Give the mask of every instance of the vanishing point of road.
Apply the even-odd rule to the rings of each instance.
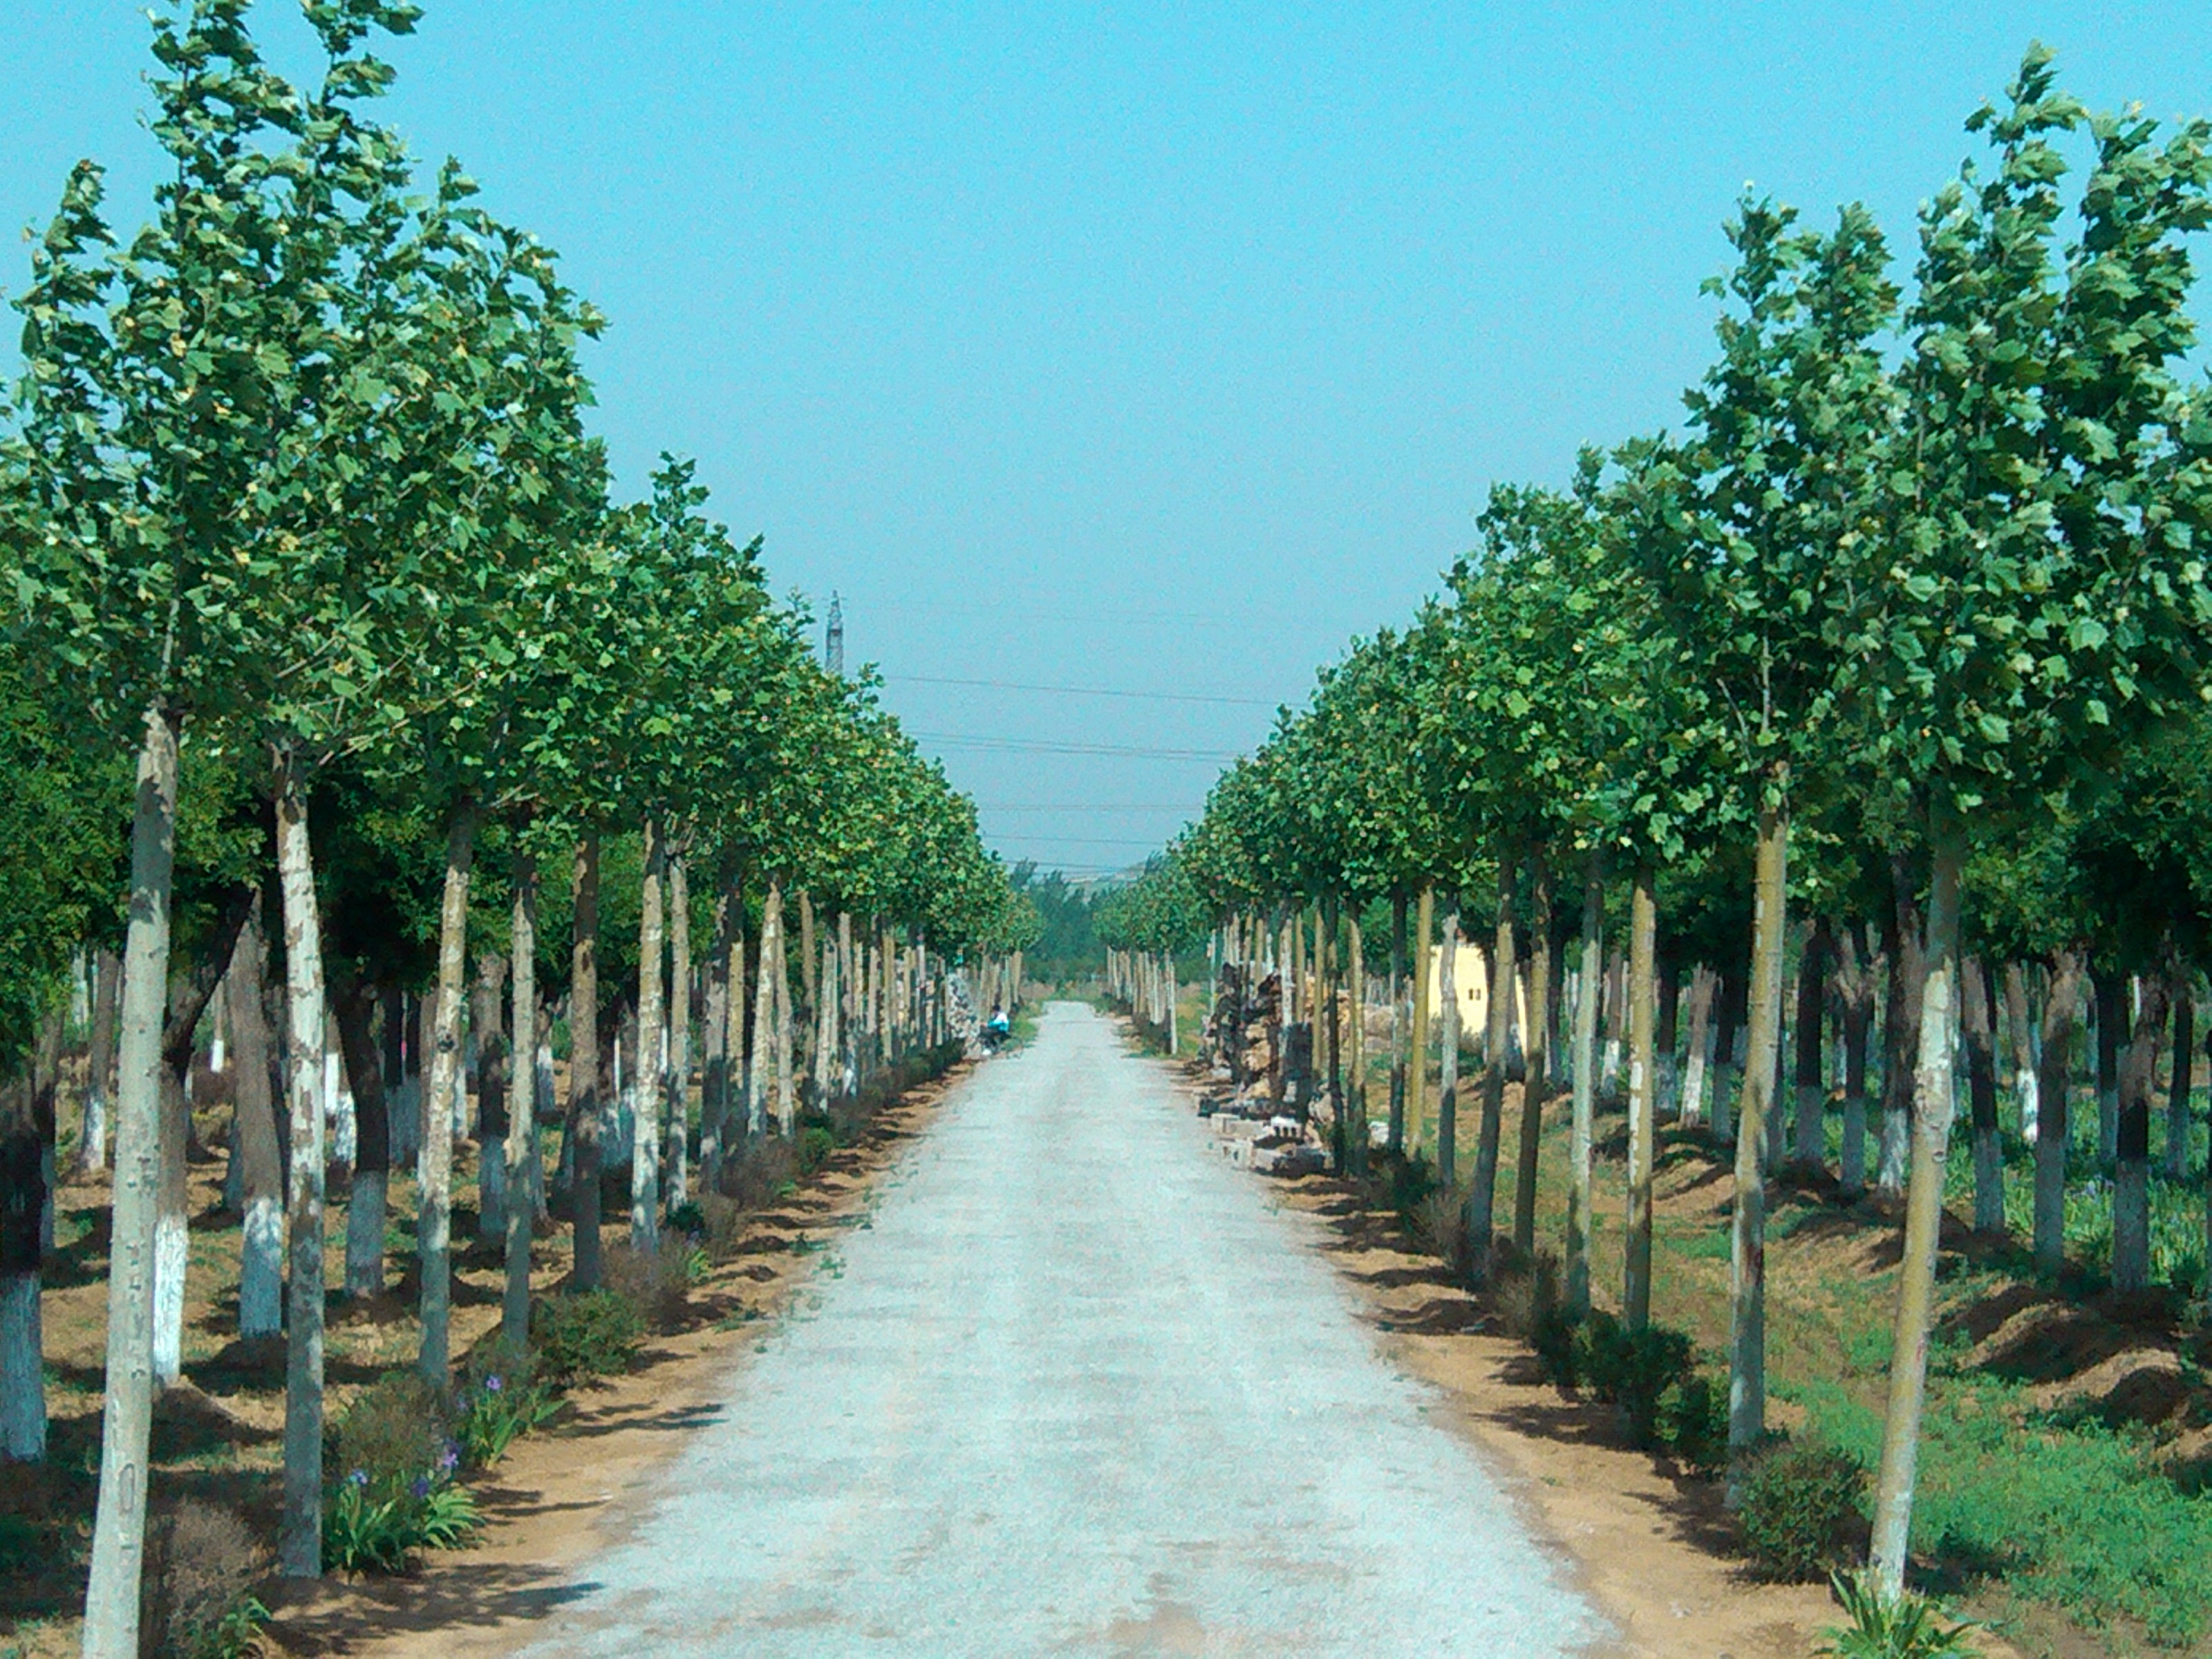
[[[565,1602],[532,1633],[532,1656],[842,1656],[1241,1655],[1348,1656],[1554,1655],[1602,1646],[1606,1629],[1525,1528],[1491,1471],[1429,1409],[1433,1397],[1381,1358],[1344,1288],[1310,1247],[1312,1222],[1270,1204],[1267,1182],[1227,1163],[1158,1063],[1131,1056],[1103,1017],[1064,1002],[1048,1008],[1031,1046],[985,1064],[948,1099],[763,1350],[732,1361],[722,1418],[697,1434],[640,1508],[626,1541],[582,1564]]]

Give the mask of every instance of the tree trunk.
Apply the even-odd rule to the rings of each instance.
[[[2016,961],[2005,965],[2004,994],[2008,1051],[2023,1138],[2033,1146],[2038,1139],[2040,1093],[2036,1046],[2023,965]]]
[[[708,963],[704,1018],[700,1135],[701,1179],[704,1191],[715,1191],[720,1175],[724,1121],[729,1104],[730,1005],[733,985],[742,995],[742,963],[733,972],[730,957],[734,901],[726,884],[715,896],[714,937]]]
[[[511,1068],[503,1014],[507,958],[497,951],[479,951],[471,1024],[478,1054],[477,1121],[479,1199],[477,1237],[485,1246],[504,1239],[509,1192],[509,1175],[506,1145],[509,1129],[509,1079]]]
[[[512,1048],[519,1085],[509,1113],[504,1158],[511,1184],[504,1224],[504,1272],[501,1310],[501,1336],[510,1352],[520,1353],[528,1340],[532,1204],[528,1200],[526,1173],[535,1173],[539,1158],[536,1131],[534,1079],[527,1081],[537,1045],[536,924],[538,873],[534,858],[524,843],[526,825],[517,824],[511,866],[513,896],[510,957]]]
[[[1428,1109],[1428,1057],[1432,1018],[1429,1006],[1435,987],[1435,890],[1432,883],[1422,885],[1416,908],[1413,969],[1413,1000],[1407,1115],[1407,1155],[1417,1155],[1429,1139]]]
[[[287,1577],[319,1578],[321,1568],[325,1278],[324,1273],[325,1193],[324,1052],[325,1015],[319,918],[307,821],[306,783],[289,756],[280,762],[276,805],[277,858],[284,930],[287,982],[289,1167],[288,1197],[289,1258],[287,1379],[282,1516],[278,1547],[278,1568]]]
[[[276,1337],[283,1328],[283,1183],[278,1122],[271,1090],[270,1042],[264,992],[265,944],[258,913],[240,933],[229,970],[234,1078],[234,1121],[242,1182],[242,1223],[239,1334],[245,1339]]]
[[[138,1659],[140,1589],[148,1485],[152,1382],[152,1266],[158,1150],[161,1024],[167,988],[178,775],[178,726],[162,710],[151,708],[137,761],[131,842],[131,872],[119,1018],[112,1239],[106,1309],[106,1382],[98,1492],[82,1649],[88,1659]]]
[[[597,832],[586,830],[575,848],[573,881],[574,937],[569,1004],[570,1047],[568,1110],[575,1146],[575,1180],[571,1197],[574,1235],[573,1283],[579,1291],[597,1288],[601,1275],[601,1108],[599,1093],[599,1010],[597,965],[600,851]]]
[[[1439,931],[1438,978],[1439,1018],[1441,1026],[1438,1087],[1435,1141],[1437,1180],[1449,1189],[1456,1182],[1456,1095],[1461,1025],[1455,962],[1460,945],[1460,915],[1455,897],[1443,916]]]
[[[803,889],[796,894],[800,926],[800,1000],[794,1014],[795,1034],[799,1040],[799,1063],[807,1079],[806,1095],[817,1096],[820,1064],[814,1048],[818,1036],[818,1014],[821,985],[816,957],[817,946],[817,917],[811,894]],[[816,1097],[810,1103],[817,1109],[826,1109],[826,1102]]]
[[[818,1109],[828,1112],[832,1103],[830,1070],[839,1045],[837,1022],[839,978],[837,955],[834,939],[825,930],[818,944],[820,957],[814,999],[816,1027],[811,1049],[810,1085]]]
[[[1796,1058],[1794,1161],[1804,1170],[1818,1170],[1825,1165],[1825,1125],[1826,1084],[1821,1060],[1828,966],[1832,947],[1826,924],[1815,922],[1801,957],[1797,986],[1796,1029]]]
[[[79,1172],[88,1176],[100,1172],[106,1168],[107,1114],[115,1063],[116,1023],[121,988],[121,963],[112,951],[101,948],[94,956],[94,986],[78,1160]]]
[[[189,1255],[188,1164],[198,1145],[193,1130],[190,1086],[198,1051],[197,1030],[227,971],[236,940],[252,907],[253,890],[240,884],[229,891],[205,951],[173,989],[163,1034],[162,1105],[155,1258],[154,1374],[158,1388],[168,1388],[180,1380],[182,1331]]]
[[[1839,1169],[1842,1194],[1847,1198],[1857,1197],[1865,1188],[1869,1045],[1875,1011],[1875,963],[1862,956],[1858,928],[1846,925],[1837,930],[1838,957],[1839,1038],[1844,1052],[1844,1085]]]
[[[1570,1183],[1566,1225],[1565,1300],[1568,1311],[1577,1316],[1587,1314],[1590,1304],[1589,1248],[1593,1206],[1591,1158],[1593,1144],[1598,985],[1602,974],[1604,899],[1602,865],[1594,853],[1586,864],[1581,926],[1578,985],[1574,1012]],[[1693,994],[1692,1043],[1694,1064],[1704,1012]]]
[[[671,970],[668,1010],[669,1037],[665,1139],[668,1180],[666,1200],[672,1209],[688,1201],[690,1122],[690,1094],[693,972],[687,866],[678,855],[669,860],[668,894]]]
[[[1500,848],[1497,880],[1497,914],[1493,947],[1488,965],[1486,1044],[1477,1156],[1468,1200],[1466,1231],[1477,1279],[1487,1279],[1495,1221],[1496,1182],[1502,1135],[1502,1114],[1516,970],[1513,905],[1516,873],[1511,854]]]
[[[182,1325],[189,1255],[188,1158],[191,1133],[191,1105],[183,1079],[166,1062],[163,1067],[154,1266],[153,1372],[158,1393],[173,1386],[180,1380]],[[188,1048],[184,1061],[188,1073],[191,1057]]]
[[[1647,864],[1637,869],[1632,892],[1629,988],[1627,1232],[1626,1239],[1623,1319],[1629,1329],[1641,1329],[1649,1323],[1651,1296],[1653,1194],[1656,1147],[1655,974],[1656,930],[1655,881],[1652,869]]]
[[[343,1286],[349,1297],[371,1297],[385,1288],[385,1248],[391,1145],[386,1078],[393,1069],[379,1065],[378,1044],[370,1025],[371,1008],[378,995],[372,988],[340,986],[333,998],[343,1066],[356,1085],[356,1160],[349,1182]],[[383,999],[388,1032],[395,1029],[396,994]]]
[[[438,980],[434,1015],[417,1229],[421,1269],[419,1370],[432,1387],[441,1390],[447,1385],[450,1363],[452,1158],[456,1130],[454,1107],[460,1079],[462,1006],[466,981],[466,928],[476,813],[472,805],[459,811],[449,824],[441,917]]]
[[[43,1462],[47,1438],[40,1296],[42,1264],[46,1249],[43,1221],[50,1199],[46,1160],[46,1138],[40,1121],[37,1059],[27,1053],[0,1085],[0,1462]]]
[[[2127,1023],[2127,980],[2116,968],[2096,973],[2094,981],[2100,1168],[2110,1170],[2118,1158],[2119,1071],[2123,1030]]]
[[[2195,1058],[2194,1012],[2188,976],[2177,974],[2172,980],[2173,1042],[2165,1134],[2165,1168],[2169,1180],[2178,1184],[2186,1177]]]
[[[2036,1141],[2033,1257],[2038,1273],[2054,1277],[2063,1266],[2064,1241],[2063,1206],[2070,1125],[2069,1073],[2074,1032],[2078,1021],[2084,960],[2078,950],[2061,949],[2053,954],[2051,978],[2045,997],[2043,1041],[2037,1076],[2039,1109]]]
[[[659,1145],[662,1108],[667,1091],[664,1048],[665,1012],[664,963],[665,945],[665,886],[667,854],[663,828],[658,818],[649,816],[645,823],[639,945],[639,988],[635,1100],[631,1164],[630,1243],[647,1253],[657,1249],[659,1209]]]
[[[1907,1564],[1941,1229],[1944,1176],[1954,1113],[1954,1073],[1959,953],[1960,879],[1965,852],[1964,832],[1946,832],[1933,848],[1913,1119],[1911,1173],[1907,1203],[1903,1260],[1899,1272],[1892,1366],[1873,1520],[1871,1565],[1881,1590],[1893,1601],[1902,1592]]]
[[[1370,1139],[1367,1079],[1365,1017],[1365,969],[1358,905],[1356,901],[1348,908],[1346,917],[1350,997],[1349,1086],[1347,1091],[1349,1171],[1356,1177],[1364,1178],[1368,1171]]]
[[[1533,865],[1527,1033],[1523,1045],[1524,1073],[1513,1226],[1514,1243],[1524,1255],[1534,1250],[1543,1109],[1550,1085],[1550,1042],[1553,1024],[1552,1014],[1552,896],[1548,867],[1540,857]]]
[[[1883,1128],[1876,1185],[1884,1196],[1897,1197],[1905,1192],[1911,1137],[1911,1115],[1915,1103],[1914,1057],[1920,1049],[1919,1024],[1923,1003],[1923,982],[1926,969],[1911,881],[1903,856],[1892,856],[1893,895],[1887,949],[1890,971],[1884,1029]]]
[[[774,945],[774,1066],[775,1107],[779,1132],[788,1139],[795,1139],[798,1133],[797,1110],[793,1079],[793,1013],[787,950],[787,931],[779,911]]]
[[[750,1051],[747,1058],[745,1101],[746,1132],[749,1138],[757,1138],[765,1128],[770,1085],[770,1058],[773,1053],[775,1006],[773,978],[781,921],[781,884],[771,879],[763,902],[763,922],[757,951],[757,966]],[[879,969],[877,977],[879,984],[886,975]]]
[[[1961,1025],[1967,1060],[1974,1181],[1974,1226],[1978,1231],[1994,1237],[2005,1233],[2002,1152],[1997,1116],[1995,1031],[1996,1003],[1993,982],[1978,957],[1964,959],[1960,974]]]
[[[1391,1060],[1387,1147],[1392,1154],[1402,1154],[1406,1150],[1408,1013],[1407,985],[1407,906],[1406,896],[1400,891],[1392,895],[1392,923],[1389,970],[1392,1012]]]
[[[1706,1098],[1711,1078],[1714,1031],[1715,1000],[1719,980],[1711,969],[1700,963],[1693,968],[1687,998],[1690,1017],[1685,1071],[1682,1083],[1680,1114],[1683,1127],[1696,1128],[1705,1123]],[[1578,1049],[1576,1062],[1578,1083],[1586,1058]],[[1595,970],[1585,962],[1585,983]]]
[[[2116,1170],[2113,1192],[2112,1285],[2119,1292],[2147,1291],[2150,1283],[2149,1196],[2149,1128],[2160,1044],[2167,1012],[2168,982],[2164,976],[2148,976],[2142,982],[2141,1001],[2120,1071]]]
[[[1712,1134],[1720,1146],[1734,1146],[1737,1139],[1735,1116],[1735,1092],[1732,1076],[1736,1049],[1746,1010],[1748,963],[1742,975],[1716,974],[1716,1018],[1709,1038],[1708,1092],[1711,1100]]]
[[[1765,1439],[1765,1199],[1761,1153],[1778,1060],[1784,944],[1786,925],[1789,817],[1782,808],[1769,806],[1760,812],[1755,853],[1753,931],[1750,977],[1749,1036],[1741,1091],[1735,1150],[1731,1250],[1730,1385],[1729,1449],[1739,1463]]]

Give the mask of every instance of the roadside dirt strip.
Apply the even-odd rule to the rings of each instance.
[[[775,1322],[665,1402],[675,1455],[611,1463],[589,1501],[590,1534],[541,1565],[516,1553],[541,1519],[492,1540],[471,1607],[465,1558],[436,1571],[422,1589],[462,1616],[357,1650],[454,1658],[462,1653],[845,1655],[1209,1654],[1529,1656],[1622,1651],[1618,1632],[1577,1587],[1564,1553],[1539,1543],[1491,1467],[1436,1409],[1438,1397],[1381,1356],[1345,1283],[1312,1248],[1322,1230],[1219,1157],[1165,1067],[1131,1056],[1108,1020],[1066,1003],[1050,1008],[1029,1049],[984,1066],[951,1095]]]

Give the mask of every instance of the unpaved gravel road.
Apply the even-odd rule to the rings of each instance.
[[[942,1110],[787,1321],[731,1371],[728,1417],[696,1435],[620,1544],[583,1565],[569,1601],[532,1633],[531,1655],[1002,1656],[1048,1655],[1514,1656],[1604,1650],[1609,1636],[1469,1449],[1427,1413],[1432,1397],[1380,1359],[1342,1287],[1304,1243],[1313,1223],[1272,1206],[1265,1181],[1228,1165],[1160,1067],[1127,1054],[1108,1022],[1084,1006],[1056,1004],[1027,1050],[987,1064]]]

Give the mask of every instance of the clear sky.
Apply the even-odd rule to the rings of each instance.
[[[994,845],[1075,870],[1130,863],[1191,815],[1225,755],[1250,746],[1351,636],[1406,617],[1460,550],[1492,479],[1564,479],[1576,447],[1667,425],[1708,358],[1711,310],[1696,284],[1726,262],[1719,225],[1747,179],[1823,219],[1849,198],[1872,204],[1909,264],[1912,212],[1968,152],[1962,118],[2001,88],[2031,37],[2057,47],[2065,85],[2098,108],[2138,100],[2156,116],[2212,112],[2212,3],[2022,3],[872,6],[620,0],[431,0],[388,112],[428,161],[457,154],[484,185],[490,208],[552,243],[612,324],[593,361],[603,429],[632,490],[663,447],[693,454],[734,529],[763,533],[778,586],[845,600],[848,661],[881,664],[890,703],[981,803]],[[140,125],[146,25],[128,0],[8,0],[0,8],[0,221],[43,223],[74,157],[110,163],[119,220],[143,204],[153,150]],[[297,27],[288,0],[258,9],[280,42]],[[9,251],[0,284],[20,289],[26,258]],[[1102,698],[1008,685],[1143,693]]]

